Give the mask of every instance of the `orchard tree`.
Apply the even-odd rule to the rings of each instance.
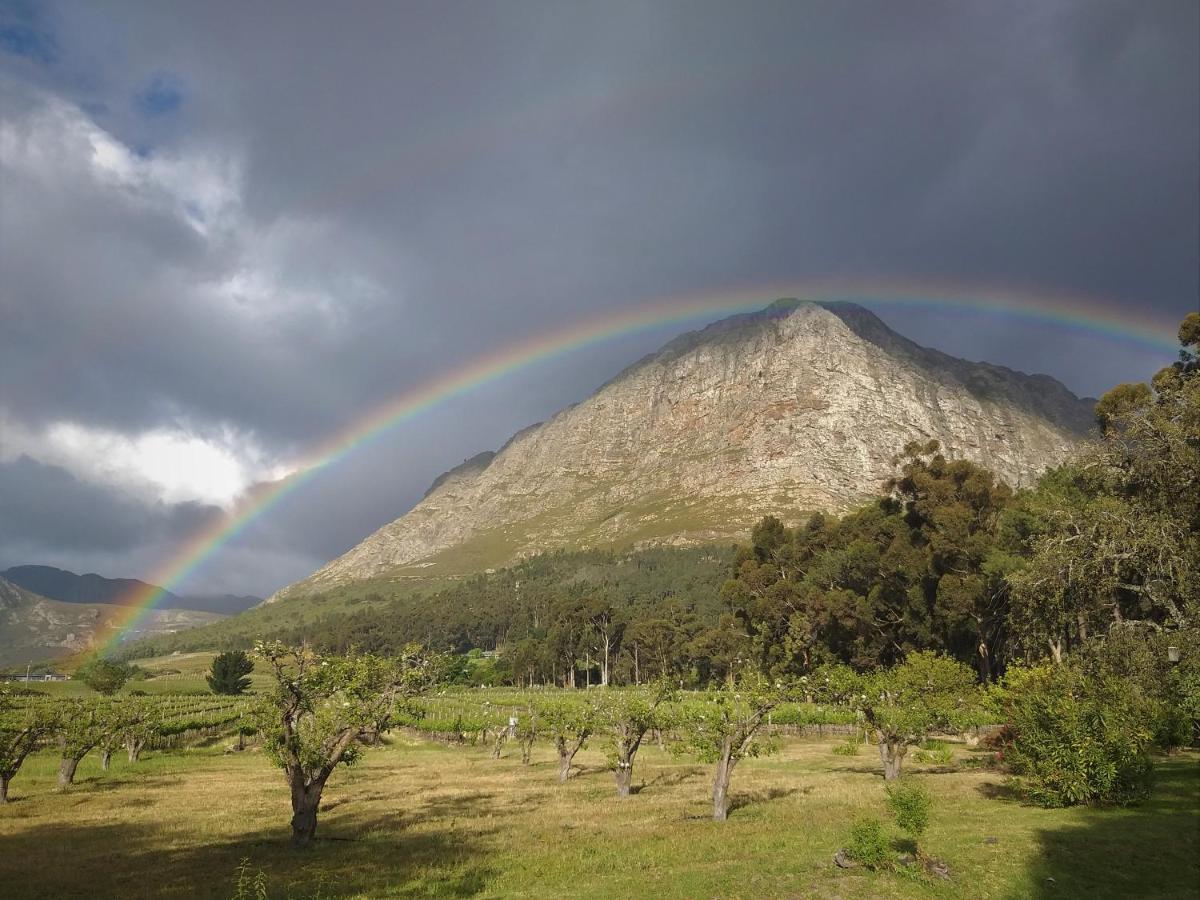
[[[110,700],[103,698],[67,698],[56,702],[55,730],[60,751],[59,786],[64,788],[74,783],[74,778],[79,762],[109,734],[112,728]]]
[[[775,752],[775,743],[760,738],[759,733],[771,710],[788,698],[785,686],[758,674],[748,674],[683,705],[678,723],[682,731],[680,750],[694,754],[703,761],[716,763],[712,792],[714,821],[727,820],[729,787],[733,770],[742,759]]]
[[[278,642],[258,643],[254,651],[267,664],[274,684],[261,703],[258,725],[268,756],[284,771],[291,791],[293,844],[306,847],[315,835],[320,798],[327,780],[337,766],[354,764],[364,750],[358,738],[376,734],[390,726],[397,704],[426,690],[432,669],[430,661],[416,646],[408,646],[399,658],[390,659],[364,654],[322,657],[307,646],[291,647]]]
[[[885,779],[892,780],[900,777],[903,760],[910,746],[925,740],[933,731],[960,731],[979,722],[982,696],[975,682],[975,674],[969,667],[948,657],[928,651],[910,653],[902,663],[887,669],[878,669],[865,675],[857,676],[843,669],[831,676],[831,683],[840,680],[842,691],[850,702],[860,710],[867,725],[876,732]]]
[[[555,698],[540,701],[535,705],[538,730],[551,738],[555,746],[559,762],[558,779],[560,783],[567,781],[574,757],[584,746],[598,724],[597,711],[588,698],[578,699]]]
[[[205,677],[211,692],[221,695],[242,695],[250,685],[249,674],[254,670],[254,664],[248,654],[240,650],[223,652],[214,658],[210,672]]]
[[[129,705],[126,716],[119,733],[130,763],[138,762],[142,751],[159,733],[159,728],[163,720],[161,707],[156,700],[145,698],[134,698]]]
[[[522,753],[522,765],[529,765],[531,761],[532,749],[538,737],[539,727],[536,707],[532,703],[517,715],[516,737],[520,744]]]
[[[56,718],[48,702],[40,698],[16,700],[4,691],[0,691],[0,804],[8,802],[8,791],[11,780],[15,777],[28,754],[37,748],[55,730]]]
[[[653,729],[663,729],[668,722],[664,704],[675,696],[667,682],[652,685],[609,691],[603,696],[597,708],[597,721],[607,736],[609,748],[608,761],[614,772],[618,797],[630,796],[634,759],[646,734]]]
[[[127,664],[117,662],[97,656],[84,663],[75,673],[74,677],[99,693],[107,696],[115,694],[129,679],[133,673],[133,668]]]

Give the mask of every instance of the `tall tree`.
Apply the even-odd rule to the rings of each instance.
[[[1042,482],[1028,502],[1032,524],[1027,530],[1028,562],[1011,573],[1016,619],[1030,653],[1044,646],[1057,661],[1066,649],[1116,625],[1185,629],[1200,616],[1200,364],[1196,361],[1200,334],[1200,315],[1190,314],[1180,326],[1180,361],[1157,372],[1150,385],[1119,385],[1100,399],[1096,411],[1103,438],[1077,461]]]

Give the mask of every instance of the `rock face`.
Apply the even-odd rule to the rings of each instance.
[[[440,477],[417,506],[305,580],[271,597],[320,591],[339,584],[386,575],[475,571],[549,548],[664,542],[697,542],[744,537],[755,522],[768,512],[792,519],[802,511],[843,511],[875,494],[893,471],[892,459],[908,441],[937,439],[951,456],[964,457],[989,468],[1014,487],[1030,484],[1041,471],[1063,460],[1092,427],[1092,407],[1049,376],[1030,376],[994,365],[968,362],[917,345],[892,331],[871,312],[853,305],[780,301],[757,313],[729,318],[678,338],[624,371],[584,401],[518,434],[496,453],[482,453]]]

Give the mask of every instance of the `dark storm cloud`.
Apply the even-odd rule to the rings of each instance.
[[[105,554],[118,558],[133,552],[148,541],[177,542],[220,517],[221,510],[192,503],[171,505],[153,504],[121,492],[83,483],[61,467],[45,465],[24,455],[0,464],[0,491],[4,515],[0,517],[0,569],[21,563],[27,553],[43,558],[64,553]]]
[[[17,4],[0,17],[0,268],[1,272],[0,411],[32,431],[61,420],[128,433],[168,426],[206,437],[232,431],[284,461],[403,389],[534,331],[659,297],[827,277],[1010,285],[1024,295],[1093,294],[1147,319],[1173,321],[1198,304],[1198,6],[1194,3],[1036,2],[1020,3],[712,3],[306,4]],[[666,335],[633,337],[511,379],[427,416],[313,483],[288,516],[250,535],[270,558],[246,590],[296,577],[407,508],[437,472],[582,395]],[[964,317],[881,311],[897,330],[955,353],[1055,375],[1082,395],[1149,374],[1160,361],[1151,353],[1057,330]],[[113,169],[97,170],[92,129],[130,154]],[[254,568],[229,556],[225,572]]]

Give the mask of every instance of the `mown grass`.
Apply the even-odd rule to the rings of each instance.
[[[779,756],[745,762],[734,775],[734,812],[724,825],[709,820],[709,767],[669,756],[651,745],[638,756],[635,796],[620,801],[597,748],[580,753],[580,774],[558,786],[549,747],[536,748],[533,766],[523,767],[515,747],[494,761],[485,747],[452,747],[397,736],[354,768],[339,771],[326,789],[316,845],[298,852],[288,843],[288,797],[280,776],[257,751],[227,755],[222,746],[149,756],[133,767],[117,756],[106,774],[91,756],[79,768],[80,785],[62,794],[54,791],[55,758],[47,752],[30,760],[12,787],[13,802],[0,810],[0,893],[5,897],[230,897],[239,861],[248,857],[251,873],[264,872],[271,898],[476,896],[483,897],[798,897],[865,898],[945,897],[1036,898],[1195,897],[1199,881],[1200,757],[1192,753],[1162,760],[1152,802],[1134,809],[1041,810],[1010,799],[999,774],[942,767],[911,767],[937,800],[922,847],[951,866],[952,881],[839,869],[831,861],[851,823],[861,815],[885,816],[883,781],[872,753],[846,758],[831,753],[838,740],[787,739]]]

